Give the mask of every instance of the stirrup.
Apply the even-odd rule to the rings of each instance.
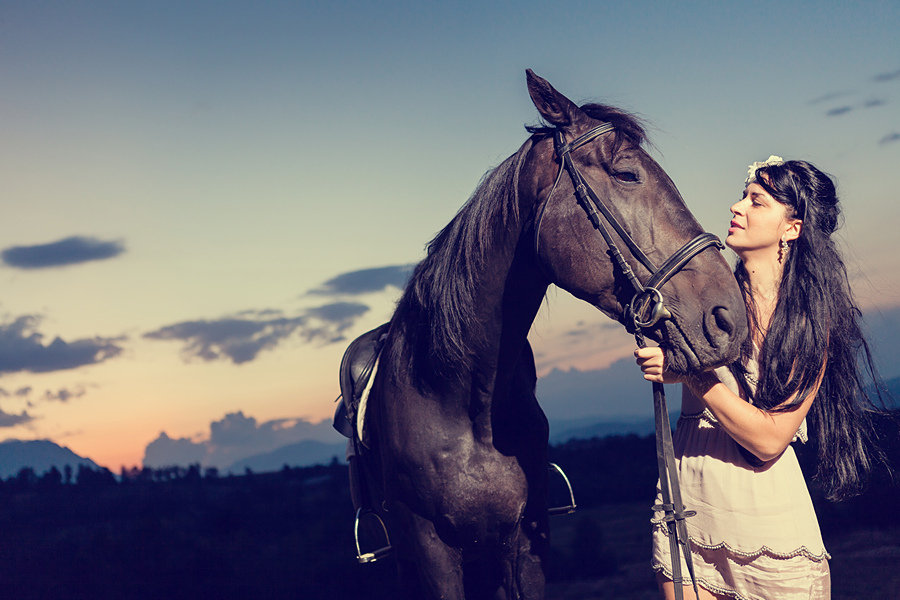
[[[551,462],[549,465],[549,469],[551,474],[555,472],[561,476],[567,487],[569,495],[569,504],[565,506],[553,507],[548,509],[549,515],[565,515],[574,513],[576,510],[576,505],[573,491],[569,480],[562,469],[556,464]]]
[[[356,546],[358,563],[363,564],[374,562],[392,552],[392,548],[386,527],[380,516],[374,510],[361,508],[357,510],[354,525],[354,534]],[[386,541],[386,545],[372,552],[362,553],[359,540],[359,525],[361,518],[367,514],[371,514],[381,526]]]

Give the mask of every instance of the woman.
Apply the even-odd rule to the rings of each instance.
[[[831,236],[838,226],[840,210],[832,178],[805,161],[786,161],[774,156],[765,162],[752,164],[741,200],[731,207],[733,216],[725,243],[738,255],[735,274],[747,304],[751,334],[737,363],[708,372],[679,377],[666,370],[664,349],[642,348],[634,353],[646,379],[664,383],[683,382],[682,414],[673,438],[684,505],[698,514],[687,520],[695,572],[702,598],[805,600],[830,598],[828,559],[813,507],[791,441],[807,441],[807,416],[818,448],[818,478],[833,499],[855,494],[870,468],[869,425],[858,358],[861,354],[867,369],[874,370],[859,324],[860,314],[851,297],[844,264]],[[654,520],[653,562],[663,598],[675,598],[666,528],[659,513]],[[684,598],[695,597],[683,558]]]

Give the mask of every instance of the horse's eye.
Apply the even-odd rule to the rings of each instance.
[[[638,178],[636,174],[632,172],[626,171],[620,171],[622,172],[617,172],[613,175],[617,181],[624,183],[634,183],[638,182]]]

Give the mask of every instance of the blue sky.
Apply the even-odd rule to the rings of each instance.
[[[458,210],[485,171],[516,150],[536,116],[525,87],[524,70],[530,67],[575,101],[598,100],[636,112],[650,121],[654,152],[705,227],[722,236],[749,163],[772,154],[809,160],[837,177],[846,212],[844,236],[858,297],[867,308],[900,306],[900,273],[892,224],[900,221],[894,190],[900,155],[900,8],[896,2],[617,3],[243,2],[0,2],[0,305],[0,438],[50,438],[113,468],[139,462],[144,448],[164,430],[172,439],[206,440],[210,424],[239,411],[263,424],[298,418],[321,420],[332,411],[342,341],[387,319],[405,268],[422,257],[424,245]],[[629,338],[589,308],[553,291],[532,335],[541,368],[600,368],[629,352]]]

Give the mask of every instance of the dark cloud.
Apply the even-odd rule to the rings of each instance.
[[[887,104],[886,100],[874,98],[864,102],[863,105],[864,108],[872,108],[882,106]]]
[[[238,364],[254,360],[261,351],[272,349],[286,339],[295,336],[308,343],[333,343],[345,340],[344,334],[359,318],[370,310],[369,306],[356,302],[339,301],[305,309],[295,317],[286,317],[278,310],[255,310],[243,311],[232,316],[209,320],[196,320],[177,323],[143,334],[147,339],[184,341],[183,353],[188,358],[199,358],[205,361],[226,359]],[[397,265],[360,270],[341,274],[307,293],[313,295],[330,295],[335,296],[358,295],[381,291],[390,286],[400,288],[404,286],[415,265]]]
[[[896,142],[900,141],[900,133],[894,132],[883,137],[879,142],[880,145],[885,145]]]
[[[1,256],[4,263],[9,266],[22,269],[38,269],[42,268],[64,266],[92,261],[112,258],[124,252],[124,245],[120,242],[105,242],[89,237],[74,236],[55,242],[46,244],[29,246],[15,246],[3,250]]]
[[[900,69],[893,72],[883,73],[874,76],[873,80],[877,82],[885,82],[900,78]]]
[[[11,323],[0,324],[0,374],[25,371],[30,372],[46,372],[70,369],[103,362],[119,355],[122,351],[120,344],[123,338],[88,338],[67,342],[57,337],[47,346],[42,343],[43,336],[35,330],[40,320],[33,316],[20,316]]]
[[[307,314],[319,321],[322,325],[316,326],[310,324],[301,330],[302,337],[308,342],[336,343],[345,340],[344,332],[352,326],[357,318],[368,312],[369,307],[363,304],[346,302],[337,302],[318,307],[307,309]]]
[[[341,274],[327,281],[319,288],[311,290],[309,294],[341,295],[339,294],[356,295],[381,291],[391,286],[403,289],[415,265],[409,264],[405,265],[390,266],[358,270]]]
[[[146,447],[143,466],[156,467],[199,463],[203,466],[224,468],[252,455],[269,452],[283,446],[305,440],[332,442],[339,438],[328,421],[314,424],[303,419],[277,419],[261,423],[239,412],[226,414],[222,420],[212,422],[208,439],[195,441],[187,438],[172,439],[164,432]]]
[[[24,411],[19,415],[8,414],[1,409],[0,410],[0,428],[9,427],[15,427],[15,426],[28,423],[34,420],[34,417],[30,416]]]
[[[144,334],[144,338],[162,340],[177,340],[186,342],[184,349],[186,355],[209,361],[228,357],[235,365],[253,360],[259,352],[265,349],[271,349],[305,323],[307,319],[303,316],[291,319],[282,317],[266,319],[234,318],[224,318],[216,320],[205,320],[187,321],[164,327],[158,330]]]
[[[835,92],[828,93],[809,101],[808,104],[810,106],[826,102],[852,94],[854,92],[846,91],[841,91]]]
[[[367,306],[362,304],[349,302],[337,302],[317,307],[307,309],[307,314],[320,320],[339,325],[348,324],[369,310]]]
[[[56,391],[46,390],[44,395],[44,399],[50,401],[58,401],[64,403],[68,402],[70,399],[79,398],[85,395],[86,392],[84,388],[79,387],[73,390],[62,388]]]
[[[853,110],[853,106],[842,106],[827,111],[825,116],[837,116],[845,114]]]
[[[369,310],[368,306],[356,303],[339,302],[309,309],[299,316],[289,318],[272,311],[246,311],[235,317],[227,317],[215,320],[200,320],[181,322],[144,334],[144,338],[160,340],[176,340],[185,342],[184,353],[187,357],[199,358],[205,361],[229,359],[236,364],[241,364],[255,359],[261,351],[273,348],[297,332],[305,341],[329,343],[342,340],[344,331],[353,325],[356,319]]]

